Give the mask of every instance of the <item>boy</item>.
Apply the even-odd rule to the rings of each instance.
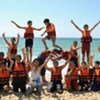
[[[39,29],[32,27],[32,21],[29,21],[27,22],[28,26],[26,27],[22,27],[17,24],[13,21],[10,21],[18,27],[18,28],[26,30],[25,31],[24,35],[25,41],[25,47],[28,52],[28,48],[30,48],[30,61],[32,61],[32,50],[33,44],[34,34],[34,30],[40,31],[44,28],[39,28]]]
[[[84,28],[84,30],[80,29],[73,21],[72,19],[71,22],[82,34],[81,43],[82,41],[82,62],[85,62],[85,52],[87,55],[87,62],[89,63],[90,47],[90,44],[92,41],[91,33],[98,24],[99,26],[100,21],[96,24],[89,30],[89,27],[86,23],[83,28]]]
[[[67,90],[70,91],[77,91],[78,89],[78,81],[77,83],[78,79],[78,69],[75,65],[74,61],[70,61],[69,66],[67,73],[67,75],[65,77]]]
[[[65,62],[65,64],[59,67],[59,65],[58,61],[54,60],[56,61],[53,61],[53,63],[54,67],[52,68],[48,68],[50,67],[46,66],[46,69],[51,72],[51,80],[52,86],[50,88],[50,92],[54,93],[54,92],[58,91],[56,92],[61,93],[63,92],[62,77],[61,71],[62,73],[62,71],[66,66],[69,62],[71,58],[70,55],[67,62]]]
[[[44,19],[44,23],[46,26],[46,28],[45,32],[40,36],[42,36],[47,32],[48,35],[46,37],[42,38],[43,43],[45,47],[45,49],[48,49],[48,47],[46,43],[46,39],[53,41],[52,42],[53,47],[55,47],[61,49],[63,49],[57,45],[56,42],[56,30],[54,24],[50,23],[50,20],[48,19]]]
[[[23,54],[23,61],[21,61],[21,55],[17,55],[15,61],[14,65],[11,67],[14,67],[13,70],[12,74],[13,78],[12,84],[13,86],[13,91],[15,92],[19,92],[19,88],[23,94],[24,93],[26,92],[26,85],[27,77],[27,73],[25,61],[26,60],[24,50],[22,50]]]
[[[100,91],[100,61],[95,61],[95,64],[93,66],[93,55],[91,58],[91,65],[93,68],[93,74],[92,72],[93,77],[93,81],[91,86],[91,90],[94,91]]]
[[[11,59],[14,60],[15,60],[15,58],[17,54],[17,47],[19,42],[20,36],[18,33],[17,41],[16,42],[16,38],[12,37],[11,39],[11,43],[9,43],[5,36],[5,33],[4,33],[2,34],[3,38],[8,46],[8,52],[10,52]]]

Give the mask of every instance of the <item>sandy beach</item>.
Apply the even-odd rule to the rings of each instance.
[[[59,95],[56,97],[52,97],[52,94],[48,94],[48,96],[43,95],[41,96],[41,100],[48,100],[46,99],[55,100],[100,100],[100,91],[98,92],[78,92],[70,93],[66,91],[64,91],[64,93]],[[9,94],[5,93],[2,93],[0,96],[0,100],[35,100],[39,100],[35,98],[37,97],[33,94],[30,96],[25,96],[19,93],[13,94],[15,93],[10,92]]]

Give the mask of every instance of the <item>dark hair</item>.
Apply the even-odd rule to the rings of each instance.
[[[55,60],[53,61],[54,65],[55,63],[58,64],[58,62],[59,61]]]
[[[46,18],[45,20],[44,18],[44,23],[50,23],[50,20]]]
[[[17,38],[13,37],[10,39],[16,41],[16,39]]]
[[[84,27],[89,27],[88,24],[85,24]]]
[[[86,62],[82,62],[81,64],[86,64],[84,65],[88,64]]]
[[[22,59],[21,55],[17,55],[16,57],[17,57],[21,59]]]
[[[27,22],[28,25],[33,22],[30,20]]]
[[[94,61],[96,62],[94,63],[99,65],[100,63],[100,61]]]
[[[53,48],[53,52],[57,52],[55,53],[60,54],[62,53],[62,50],[54,49]]]
[[[0,52],[0,55],[3,56],[4,56],[4,53],[2,52]]]
[[[36,57],[33,61],[33,63],[36,61],[40,62],[39,61],[38,57],[37,59]]]
[[[76,41],[72,42],[75,43],[79,43]]]

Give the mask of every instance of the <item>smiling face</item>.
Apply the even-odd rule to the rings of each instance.
[[[22,56],[18,55],[16,57],[16,62],[19,63],[21,62],[21,57]]]
[[[28,23],[27,21],[28,27],[32,27],[32,21],[28,21]]]
[[[33,62],[33,66],[36,68],[40,67],[39,66],[39,62],[38,59],[35,59]]]
[[[100,66],[100,62],[99,61],[95,61],[94,67],[97,68],[99,68]]]

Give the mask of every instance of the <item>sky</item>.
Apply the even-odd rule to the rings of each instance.
[[[0,0],[0,36],[2,36],[2,33],[5,32],[7,37],[13,36],[17,36],[17,33],[19,33],[22,37],[24,33],[24,30],[19,29],[13,25],[10,21],[14,20],[17,23],[21,26],[27,26],[27,22],[28,20],[32,20],[33,22],[33,26],[37,28],[44,27],[43,21],[45,18],[49,18],[51,22],[55,24],[57,33],[57,37],[72,37],[77,38],[81,37],[81,33],[75,29],[73,25],[70,22],[71,19],[73,19],[77,25],[82,29],[84,24],[88,24],[90,28],[100,20],[100,0]],[[95,38],[100,38],[100,25],[98,25],[98,27],[92,32],[92,36]],[[40,37],[44,30],[39,32],[33,32],[35,33],[35,37]]]

